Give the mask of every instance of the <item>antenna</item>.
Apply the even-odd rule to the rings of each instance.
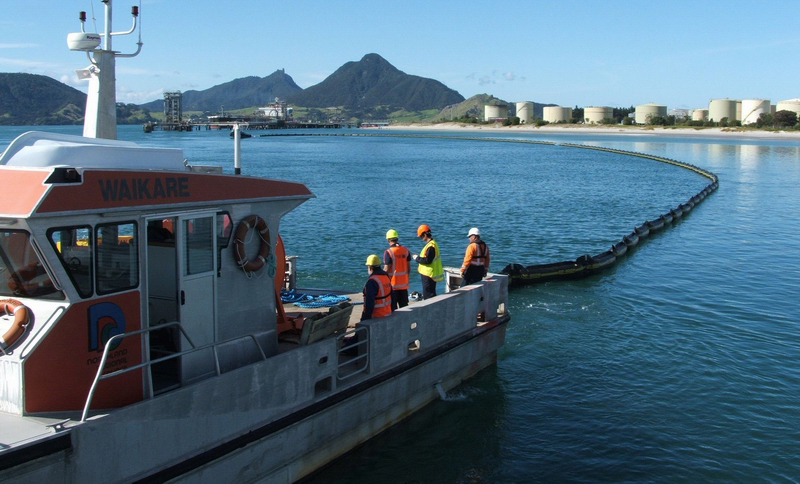
[[[79,79],[88,79],[89,83],[83,133],[84,137],[111,139],[116,139],[116,112],[115,61],[117,57],[136,57],[140,52],[143,44],[140,35],[136,52],[129,54],[122,54],[112,50],[112,37],[131,34],[136,30],[140,7],[133,6],[131,12],[133,20],[131,28],[125,32],[112,32],[112,0],[101,0],[105,8],[105,32],[102,36],[97,33],[89,33],[85,32],[86,12],[80,12],[81,32],[71,33],[66,37],[69,50],[86,52],[90,64],[87,68],[76,71]],[[99,49],[101,41],[104,41],[104,47]]]

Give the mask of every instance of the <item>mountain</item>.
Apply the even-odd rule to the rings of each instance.
[[[252,76],[233,80],[202,91],[191,90],[182,92],[182,105],[183,111],[202,111],[219,112],[222,105],[227,110],[259,106],[263,106],[273,101],[277,97],[283,100],[302,90],[282,68],[263,78]],[[155,111],[163,111],[163,100],[157,100],[140,106]]]
[[[418,111],[430,109],[439,109],[449,104],[458,103],[464,100],[463,96],[435,80],[407,74],[397,69],[379,55],[374,53],[365,55],[359,62],[347,62],[323,81],[296,94],[287,100],[291,103],[299,106],[320,108],[327,107],[343,107],[347,110],[356,113],[367,113],[380,106],[387,107],[389,112],[396,110]]]
[[[0,73],[0,125],[37,125],[78,124],[82,123],[84,110],[86,102],[86,94],[49,77],[41,75],[21,73]]]

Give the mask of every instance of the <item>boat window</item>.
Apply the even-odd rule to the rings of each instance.
[[[225,248],[228,246],[232,230],[232,221],[228,212],[219,212],[217,215],[217,227],[218,225],[217,243],[218,247]]]
[[[47,299],[64,299],[63,293],[55,288],[53,283],[33,247],[28,233],[20,230],[5,230],[0,232],[0,292],[0,296],[25,297]]]
[[[186,235],[185,244],[185,275],[198,274],[208,272],[213,270],[213,258],[214,218],[209,216],[187,219],[183,219],[184,229]]]
[[[92,281],[92,257],[91,226],[78,226],[76,227],[65,227],[50,229],[48,233],[48,238],[55,249],[63,266],[81,297],[91,297],[93,292]]]
[[[136,222],[124,222],[99,225],[95,227],[96,253],[96,285],[98,294],[105,294],[134,288],[138,286],[138,247],[137,226]]]
[[[219,278],[221,275],[221,267],[223,258],[222,255],[223,250],[228,247],[233,228],[232,224],[232,220],[228,212],[219,212],[217,215],[217,231],[218,229],[217,238],[217,274]]]

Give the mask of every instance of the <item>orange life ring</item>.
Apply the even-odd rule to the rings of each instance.
[[[247,272],[254,272],[260,270],[266,263],[271,251],[269,230],[264,219],[256,215],[249,215],[242,220],[237,227],[234,240],[234,255],[236,262],[241,268]],[[257,256],[253,259],[248,258],[244,248],[245,240],[247,234],[251,228],[255,228],[260,237],[261,241]]]
[[[27,306],[16,300],[12,299],[4,299],[0,301],[0,314],[5,315],[14,315],[14,320],[11,326],[0,339],[0,348],[5,349],[13,345],[24,333],[26,327],[30,321],[30,312]]]

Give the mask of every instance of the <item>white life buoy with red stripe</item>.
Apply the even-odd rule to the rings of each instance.
[[[13,345],[24,334],[26,327],[30,321],[30,312],[29,308],[20,302],[14,299],[2,299],[0,302],[0,315],[14,315],[14,320],[10,328],[0,338],[0,348],[5,349]]]
[[[259,270],[266,264],[271,252],[269,230],[264,219],[256,215],[249,215],[242,220],[237,227],[235,234],[234,245],[234,255],[236,262],[241,268],[247,272],[254,272]],[[254,227],[261,240],[259,250],[257,256],[252,259],[248,258],[245,249],[245,242],[248,232]]]

